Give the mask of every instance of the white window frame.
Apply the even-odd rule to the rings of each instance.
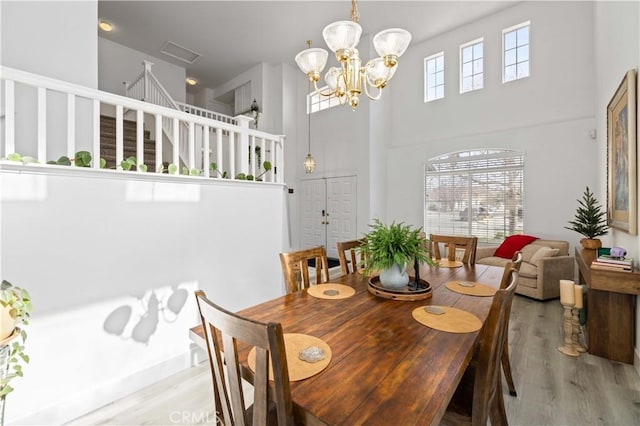
[[[340,98],[339,98],[333,94],[329,96],[323,96],[315,91],[313,91],[307,95],[307,114],[314,113],[324,110],[328,109],[341,104]],[[323,87],[321,89],[320,87],[319,92],[325,93],[329,91],[328,85]]]
[[[459,84],[460,94],[467,93],[474,91],[483,89],[484,87],[484,36],[479,38],[460,45],[459,50]],[[482,82],[481,87],[473,88],[473,83],[471,89],[467,90],[463,90],[463,82],[464,78],[463,71],[464,66],[463,59],[463,49],[482,43],[482,56],[481,60],[482,66],[482,72],[476,73],[473,70],[473,66],[474,62],[479,59],[474,58],[474,56],[472,53],[472,75],[471,73],[472,81],[474,76],[482,74]]]
[[[440,99],[444,98],[444,89],[445,85],[444,78],[444,51],[440,52],[432,55],[424,59],[424,102],[431,102]],[[434,76],[437,80],[437,74],[442,73],[442,84],[436,84],[432,87],[430,87],[428,81],[429,77],[428,68],[429,62],[433,62],[436,69]],[[442,69],[440,70],[437,69],[437,59],[442,57]],[[436,89],[441,86],[442,88],[442,95],[438,97],[438,90]],[[429,99],[429,94],[434,90],[433,98]]]
[[[425,163],[423,187],[424,203],[424,228],[426,233],[467,236],[474,235],[478,237],[478,242],[484,244],[498,244],[508,235],[524,233],[524,217],[525,157],[523,152],[513,150],[481,148],[448,153],[430,159]]]
[[[507,83],[530,77],[531,75],[531,21],[527,21],[502,30],[502,84]],[[505,39],[507,34],[521,29],[527,27],[528,27],[528,38],[526,46],[528,47],[527,72],[527,76],[517,77],[517,65],[526,61],[518,61],[517,51],[518,47],[522,47],[526,45],[518,46],[516,43],[516,60],[515,64],[516,68],[516,75],[514,79],[506,80],[506,53],[507,55]],[[508,66],[514,65],[512,63]]]

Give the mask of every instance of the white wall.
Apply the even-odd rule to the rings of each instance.
[[[576,244],[580,236],[563,228],[575,212],[575,199],[581,195],[586,185],[597,186],[594,172],[597,156],[597,147],[587,134],[595,127],[592,97],[594,81],[592,40],[593,4],[574,2],[525,2],[432,39],[412,45],[409,50],[400,60],[400,69],[392,81],[391,136],[387,175],[387,220],[403,220],[418,226],[423,225],[423,165],[430,158],[454,151],[477,148],[498,148],[515,149],[525,153],[525,232],[542,237],[564,239]],[[501,84],[501,39],[502,29],[531,20],[531,77],[506,84]],[[459,95],[458,75],[459,44],[484,36],[484,90]],[[445,57],[445,99],[423,103],[423,58],[444,50]]]
[[[69,2],[62,1],[52,2],[25,2],[3,1],[0,4],[0,30],[1,50],[0,61],[2,65],[58,79],[92,88],[98,88],[97,27],[97,1]],[[36,100],[35,91],[17,85],[15,116],[16,135],[21,135],[15,150],[23,155],[37,156],[36,139],[37,126],[33,125],[33,118],[30,112],[35,110]],[[56,102],[67,100],[62,96],[49,95],[47,111],[47,134],[49,159],[55,159],[66,154],[66,107],[60,108]],[[77,150],[89,148],[92,135],[91,126],[77,124],[76,128]],[[79,100],[76,106],[78,117],[77,122],[90,122],[90,102]],[[10,153],[0,152],[1,157]],[[3,131],[0,140],[4,138]]]
[[[0,173],[2,278],[29,289],[33,300],[34,309],[26,348],[31,360],[22,379],[15,380],[15,390],[7,400],[7,423],[60,424],[169,375],[189,365],[188,329],[198,323],[193,291],[200,288],[221,305],[236,310],[279,296],[284,290],[278,254],[282,250],[284,189],[281,185],[177,178],[164,182],[123,177],[114,172],[102,171],[60,175],[44,175],[26,172],[14,173],[5,169]]]
[[[3,65],[82,85],[91,88],[97,88],[97,1],[74,2],[70,1],[35,1],[31,2],[4,1],[0,4],[1,12],[1,37],[2,53],[0,61]]]
[[[175,101],[186,102],[186,69],[163,60],[127,47],[101,37],[98,40],[98,60],[99,66],[98,79],[99,89],[120,95],[124,95],[123,81],[131,83],[141,74],[144,68],[142,64],[146,60],[154,64],[151,70]]]
[[[606,203],[607,168],[607,144],[606,109],[608,104],[625,74],[628,70],[634,68],[638,71],[640,64],[640,7],[638,2],[596,2],[594,18],[595,42],[595,67],[596,79],[594,103],[596,117],[598,156],[598,192],[603,195],[601,199]],[[636,259],[640,259],[640,237],[631,235],[619,230],[612,229],[608,238],[604,239],[605,244],[625,247],[630,255]],[[640,374],[640,309],[636,300],[635,366]]]

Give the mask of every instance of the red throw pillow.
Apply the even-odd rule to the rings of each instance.
[[[511,259],[514,253],[520,250],[525,246],[533,241],[538,239],[538,237],[531,236],[527,235],[511,235],[513,236],[508,236],[496,250],[493,256],[509,259]]]

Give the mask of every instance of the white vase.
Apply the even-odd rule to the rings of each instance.
[[[395,264],[391,267],[380,272],[380,283],[385,287],[391,289],[399,289],[407,285],[409,281],[409,277],[406,271],[406,264],[402,265]]]

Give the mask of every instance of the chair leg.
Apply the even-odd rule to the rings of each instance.
[[[501,357],[502,368],[504,372],[505,377],[508,387],[510,396],[517,396],[517,393],[514,384],[511,369],[508,348],[508,341],[505,341]]]
[[[491,426],[508,426],[508,421],[507,419],[502,390],[501,380],[497,380],[497,388],[495,393],[491,402],[490,414]]]

